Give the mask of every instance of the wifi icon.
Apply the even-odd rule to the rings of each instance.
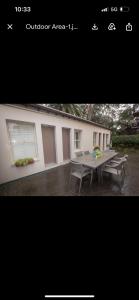
[[[107,7],[105,8],[104,8],[100,11],[103,12],[108,12],[109,10],[109,8]]]

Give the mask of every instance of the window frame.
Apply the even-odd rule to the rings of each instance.
[[[37,139],[36,128],[36,124],[32,122],[18,120],[6,119],[6,125],[8,136],[9,143],[10,145],[10,154],[12,163],[15,163],[16,160],[19,160],[17,159],[15,159],[14,154],[13,147],[10,134],[9,127],[9,123],[14,123],[18,125],[18,124],[23,125],[32,125],[33,127],[34,141],[36,156],[32,156],[33,159],[37,161],[38,159],[38,146]]]
[[[80,150],[81,148],[81,136],[82,130],[78,129],[74,129],[74,149],[76,150]],[[75,139],[76,133],[76,131],[79,135],[78,139]],[[79,147],[77,149],[76,144],[77,143],[79,143]]]
[[[98,132],[94,131],[93,132],[93,147],[97,146],[97,136]],[[95,135],[95,145],[94,142],[94,133]]]

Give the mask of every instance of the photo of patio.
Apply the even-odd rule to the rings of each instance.
[[[109,120],[105,109],[103,118],[102,112],[100,116],[94,104],[69,106],[71,112],[51,107],[47,104],[15,105],[0,105],[1,123],[0,129],[2,140],[0,162],[1,167],[0,176],[0,196],[139,196],[139,142],[138,105],[132,104],[123,107],[118,116],[115,116],[115,121],[109,116]],[[99,122],[93,116],[95,108],[96,117],[98,116]],[[109,109],[115,109],[114,105],[109,105]],[[5,163],[4,157],[7,158]],[[102,118],[102,123],[100,117]]]

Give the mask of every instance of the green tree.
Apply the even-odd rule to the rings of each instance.
[[[82,109],[80,105],[81,104],[57,104],[53,103],[55,104],[48,104],[47,106],[57,109],[61,111],[75,115],[80,117],[81,115],[82,117]]]
[[[120,105],[122,106],[120,111],[119,114],[119,118],[117,122],[117,133],[122,134],[126,134],[133,131],[134,116],[134,112],[136,112],[138,110],[139,106],[139,104],[123,104],[125,105]]]
[[[92,120],[90,121],[98,122],[105,125],[109,127],[111,127],[113,123],[113,121],[117,116],[117,112],[119,108],[119,104],[86,104],[84,110],[85,115],[87,119]]]
[[[133,121],[134,117],[133,113],[139,108],[139,104],[104,104],[90,103],[88,104],[46,104],[46,106],[52,107],[71,114],[84,118],[91,121],[99,123],[111,129],[113,134],[116,134],[116,131],[120,128],[124,128],[127,126],[131,126],[131,125]]]
[[[139,107],[139,104],[135,103],[134,105],[133,103],[133,113],[135,113],[137,109],[138,111]]]
[[[124,110],[120,112],[119,117],[117,124],[123,126],[121,125],[128,126],[126,125],[131,125],[134,118],[133,113],[133,107],[129,106],[131,105],[126,105]]]

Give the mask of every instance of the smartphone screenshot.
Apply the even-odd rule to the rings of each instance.
[[[137,10],[135,1],[114,1],[111,3],[108,1],[100,2],[102,1],[87,1],[86,4],[72,1],[65,3],[61,1],[55,3],[50,1],[46,2],[42,0],[39,3],[31,0],[21,1],[14,0],[12,1],[7,1],[2,4],[1,11],[1,28],[0,33],[6,34],[12,33],[13,35],[17,33],[21,34],[38,35],[43,34],[47,39],[48,35],[62,32],[66,33],[73,33],[77,35],[80,33],[89,34],[93,37],[94,34],[104,33],[113,33],[137,32]]]
[[[58,1],[8,0],[2,2],[0,8],[0,63],[1,67],[0,102],[0,189],[1,253],[1,273],[2,277],[0,294],[2,299],[58,299],[118,299],[135,298],[138,291],[138,280],[136,274],[138,267],[138,218],[139,206],[138,202],[139,192],[139,111],[138,72],[138,14],[137,1]]]

